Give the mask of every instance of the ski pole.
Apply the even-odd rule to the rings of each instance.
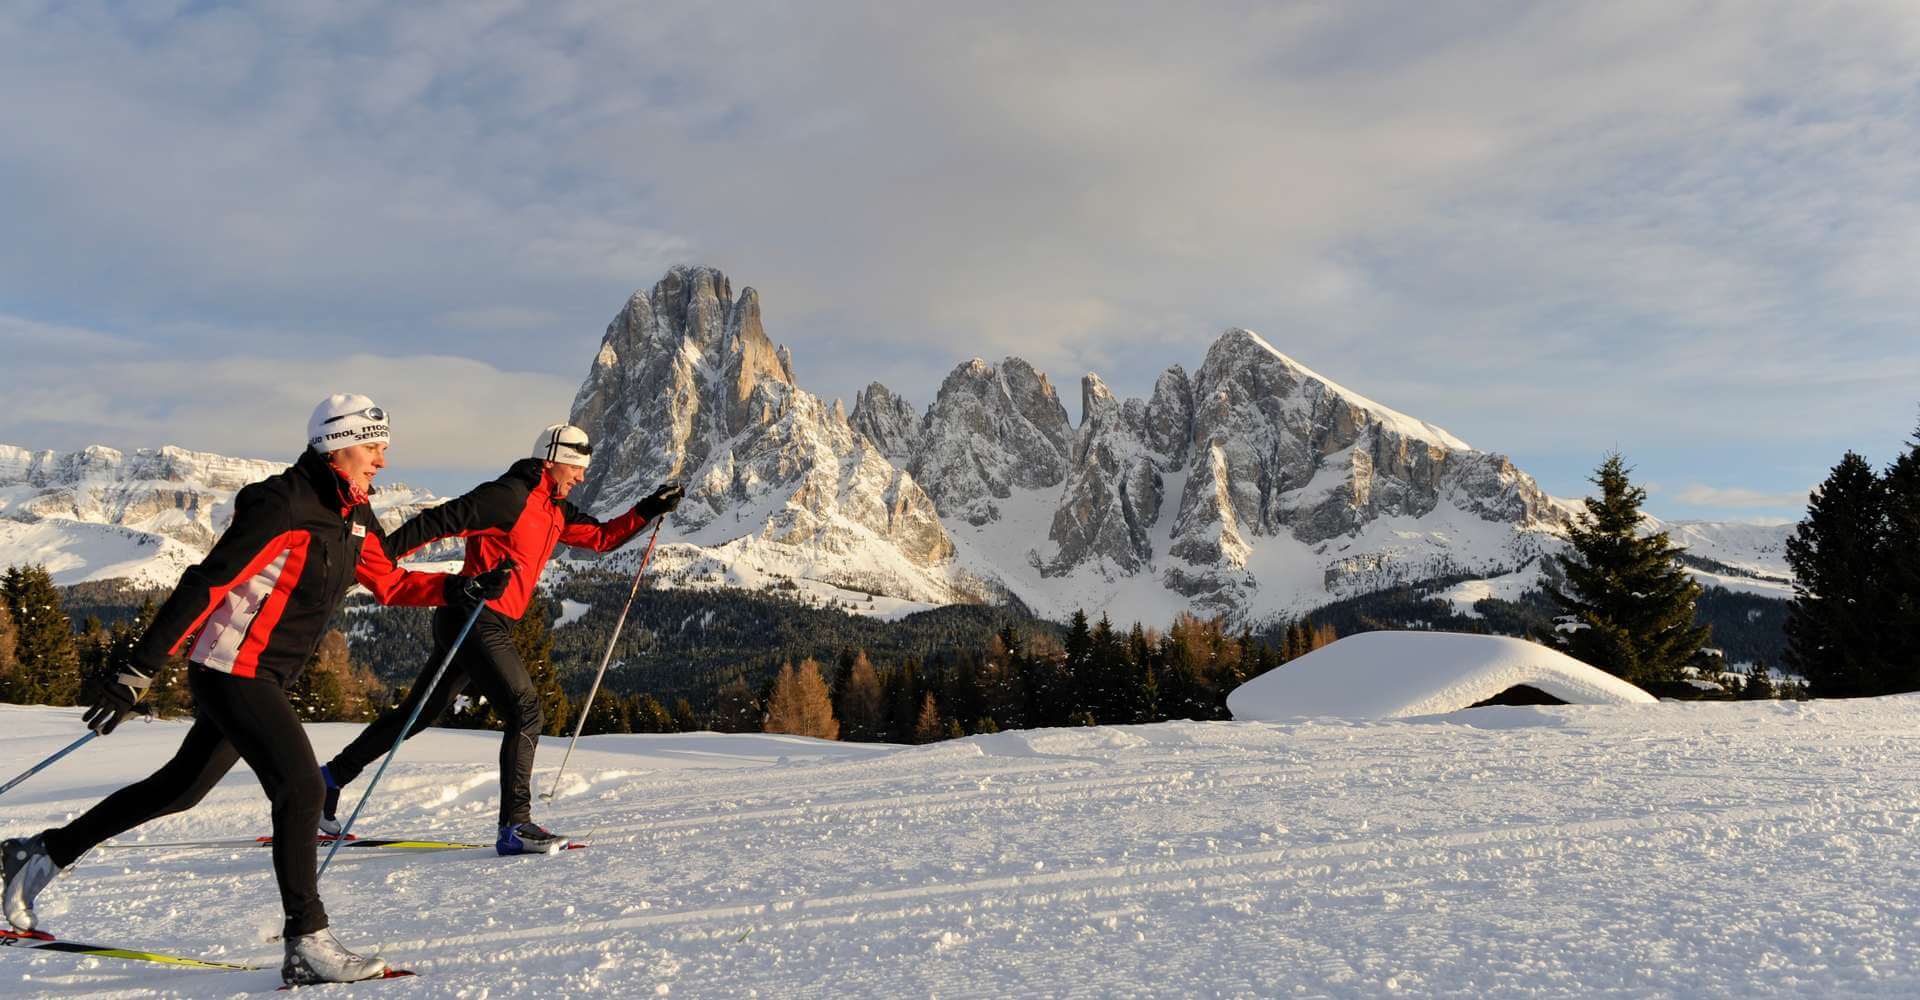
[[[4,794],[30,777],[68,755],[99,735],[97,731],[89,730],[85,735],[38,763],[0,787],[0,794]]]
[[[354,822],[370,798],[382,775],[397,754],[462,643],[486,605],[486,601],[480,600],[470,613],[427,685],[422,689],[413,710],[395,740],[392,747],[373,776],[318,868],[316,879],[322,876],[341,845],[347,840]]]
[[[574,747],[581,735],[593,701],[609,663],[655,546],[660,527],[664,520],[663,516],[655,525],[647,547],[633,581],[628,597],[616,622],[615,628],[591,687],[574,732],[549,791],[542,796],[542,800],[551,801],[556,797],[561,780]]]

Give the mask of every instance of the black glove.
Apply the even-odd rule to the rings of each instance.
[[[110,734],[119,723],[145,695],[151,683],[151,675],[143,672],[137,667],[130,665],[112,680],[105,680],[93,704],[83,716],[85,725],[100,735]]]
[[[634,511],[650,522],[662,514],[668,513],[677,508],[685,493],[684,488],[678,484],[662,484],[651,494],[636,503]]]
[[[448,576],[445,581],[445,598],[448,606],[468,612],[487,601],[496,599],[503,595],[516,565],[509,559],[505,559],[491,569],[473,576]]]

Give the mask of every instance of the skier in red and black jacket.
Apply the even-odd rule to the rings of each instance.
[[[531,775],[537,744],[545,722],[529,672],[511,641],[511,628],[523,614],[555,546],[562,544],[604,552],[617,548],[679,503],[684,491],[677,485],[662,486],[627,512],[603,524],[564,499],[584,477],[592,449],[587,433],[576,426],[556,423],[540,432],[531,457],[516,461],[504,475],[446,503],[422,512],[392,533],[392,548],[400,557],[435,539],[457,535],[466,537],[466,573],[510,560],[514,566],[503,593],[489,600],[437,686],[429,693],[427,683],[464,623],[464,615],[441,609],[432,618],[436,646],[405,701],[379,717],[321,770],[327,789],[321,830],[338,834],[338,793],[393,744],[421,698],[428,700],[408,738],[429,726],[440,717],[470,682],[502,716],[505,730],[499,758],[501,794],[496,849],[500,854],[545,853],[564,849],[569,841],[531,822]]]
[[[192,807],[241,759],[245,760],[272,800],[272,858],[285,913],[283,978],[290,984],[375,978],[386,971],[384,959],[355,956],[334,939],[316,884],[316,823],[321,815],[324,789],[310,742],[287,696],[348,589],[357,581],[384,604],[472,606],[503,591],[508,574],[504,569],[461,576],[405,571],[396,566],[397,553],[368,505],[372,481],[383,466],[390,433],[386,412],[363,395],[333,395],[318,405],[308,424],[309,447],[290,469],[238,491],[231,523],[202,562],[187,570],[136,646],[133,666],[107,683],[83,719],[95,732],[108,735],[137,704],[169,655],[187,646],[195,719],[175,756],[151,775],[114,793],[71,822],[33,837],[4,841],[5,907],[9,921],[22,930],[33,929],[33,898],[58,873],[101,842],[153,819]]]

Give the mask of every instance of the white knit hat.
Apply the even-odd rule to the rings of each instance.
[[[552,462],[585,468],[589,465],[592,448],[587,433],[581,428],[568,424],[554,424],[544,429],[537,438],[533,451],[533,457]]]
[[[333,394],[320,402],[311,415],[308,425],[308,443],[313,450],[324,453],[359,444],[390,443],[390,429],[387,413],[367,396],[356,394]]]

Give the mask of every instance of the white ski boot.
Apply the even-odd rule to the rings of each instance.
[[[322,766],[320,770],[325,790],[324,794],[322,815],[319,825],[320,834],[332,837],[339,837],[343,831],[343,825],[337,817],[337,810],[342,788],[334,781],[327,766]]]
[[[0,844],[0,852],[4,853],[4,908],[7,921],[20,931],[32,931],[36,925],[36,917],[33,906],[36,897],[60,872],[47,852],[40,835],[27,838],[9,839]]]
[[[284,983],[294,986],[333,982],[350,982],[379,978],[388,971],[388,963],[380,957],[364,957],[350,952],[335,938],[330,929],[322,929],[310,934],[287,937],[285,941],[285,956],[281,970]]]

